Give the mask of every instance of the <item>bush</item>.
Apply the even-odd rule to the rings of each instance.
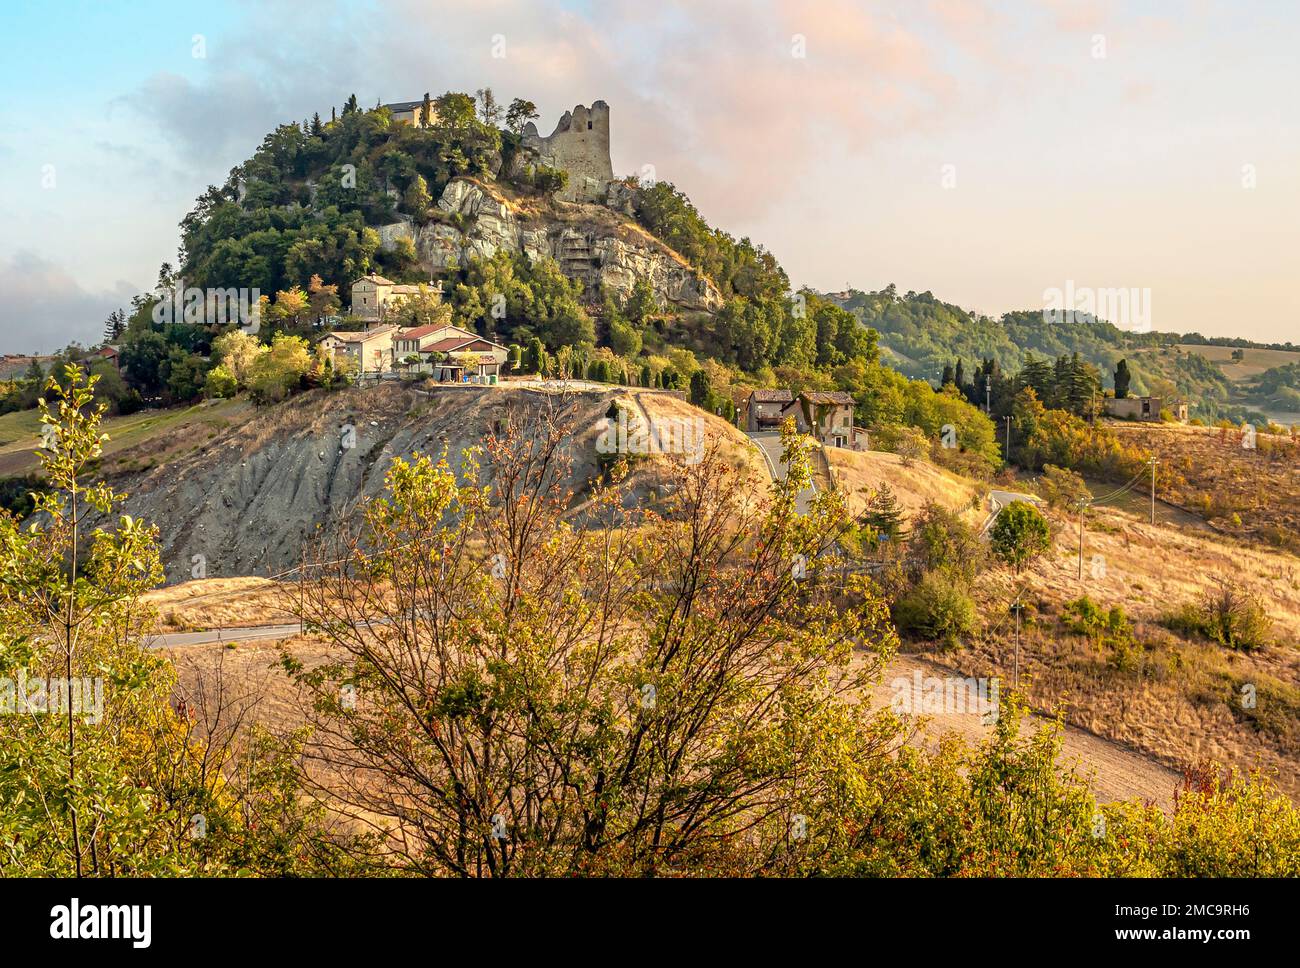
[[[1018,574],[1026,565],[1050,548],[1050,530],[1046,520],[1036,507],[1024,501],[1015,501],[1000,510],[990,532],[990,545],[994,554]]]
[[[960,647],[963,636],[974,631],[976,620],[976,606],[960,577],[945,570],[926,573],[914,587],[895,603],[893,610],[894,621],[900,631],[927,639],[940,641],[947,647]]]
[[[1203,594],[1199,601],[1187,603],[1164,619],[1164,624],[1175,631],[1202,636],[1227,647],[1244,651],[1249,651],[1266,647],[1272,640],[1272,622],[1256,595],[1232,582],[1219,581],[1215,588]]]
[[[1080,502],[1091,499],[1092,495],[1080,475],[1067,469],[1048,464],[1044,468],[1043,474],[1039,481],[1039,491],[1052,509],[1057,509],[1074,507]]]
[[[224,364],[219,364],[208,372],[205,383],[205,395],[210,398],[229,398],[235,396],[237,389],[237,382],[234,376]]]
[[[930,501],[918,513],[912,523],[909,545],[909,550],[919,561],[921,568],[926,571],[946,569],[960,575],[968,581],[974,578],[985,557],[984,546],[971,527],[964,522],[958,514]]]

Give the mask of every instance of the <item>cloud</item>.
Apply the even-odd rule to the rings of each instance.
[[[956,108],[959,90],[931,39],[900,22],[889,9],[878,13],[850,0],[769,0],[768,4],[607,1],[580,12],[555,4],[502,0],[475,5],[381,0],[376,10],[337,5],[287,44],[272,23],[280,6],[251,12],[236,34],[211,42],[195,77],[160,71],[123,100],[174,141],[178,154],[214,180],[246,158],[272,127],[339,103],[353,90],[364,105],[492,85],[500,97],[526,96],[543,108],[539,128],[549,130],[563,110],[601,98],[611,103],[615,164],[619,173],[637,172],[645,163],[707,205],[710,218],[723,223],[781,203],[782,186],[805,173],[810,152],[860,148],[935,125]]]
[[[4,299],[0,300],[0,342],[7,352],[26,353],[55,351],[74,340],[90,346],[102,337],[104,320],[113,309],[129,306],[132,297],[141,290],[122,280],[109,290],[89,291],[81,287],[68,270],[28,250],[20,250],[0,265],[0,292],[4,292]]]

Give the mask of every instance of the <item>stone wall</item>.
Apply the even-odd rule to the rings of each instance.
[[[542,138],[533,122],[529,122],[523,133],[523,144],[537,153],[542,164],[566,171],[569,176],[567,188],[556,197],[566,201],[602,201],[607,187],[613,176],[610,148],[609,108],[606,102],[597,100],[589,108],[579,105],[563,115],[552,134]]]

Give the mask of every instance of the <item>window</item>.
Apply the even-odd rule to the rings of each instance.
[[[592,130],[593,128],[593,122],[589,120],[587,126],[588,130]]]

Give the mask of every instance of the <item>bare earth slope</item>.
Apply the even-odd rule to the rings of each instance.
[[[382,494],[385,474],[393,458],[422,453],[437,457],[445,451],[453,468],[459,468],[464,450],[481,444],[505,418],[522,419],[543,408],[561,409],[582,431],[573,439],[571,486],[579,495],[598,472],[596,443],[611,399],[629,397],[621,387],[588,387],[566,392],[544,387],[448,387],[425,390],[396,384],[328,393],[318,390],[264,411],[143,473],[128,473],[114,483],[129,495],[122,511],[158,524],[167,582],[191,580],[201,563],[208,577],[279,575],[300,563],[304,543],[360,501]],[[668,395],[642,389],[634,392],[652,417],[691,416],[703,418],[709,436],[721,439],[732,463],[757,465],[757,459],[734,428]],[[639,464],[634,481],[638,495],[653,497],[657,481],[652,460]]]

